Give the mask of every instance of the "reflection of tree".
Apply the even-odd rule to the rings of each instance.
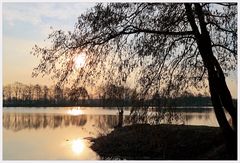
[[[186,118],[184,118],[186,123],[189,124],[187,123],[195,117],[191,114],[188,114],[184,116]]]
[[[186,114],[188,113],[182,114],[185,116],[183,118],[185,123],[188,124],[189,124],[190,121],[206,121],[210,119],[210,112],[201,112],[203,113],[195,114]],[[205,120],[202,120],[203,119]]]
[[[148,117],[149,119],[148,114],[148,106],[141,106],[143,107],[138,107],[137,109],[133,107],[131,110],[130,115],[129,122],[134,124],[139,123],[147,123]]]
[[[29,129],[36,129],[49,127],[50,128],[56,128],[60,127],[73,125],[74,126],[83,126],[86,124],[87,120],[87,116],[85,115],[74,116],[66,115],[60,115],[44,114],[36,113],[32,114],[28,113],[4,113],[3,116],[3,127],[6,129],[10,129],[16,131],[17,131],[28,128]]]
[[[132,95],[132,90],[126,87],[120,85],[116,85],[111,83],[109,84],[108,82],[108,84],[104,86],[102,90],[103,94],[104,103],[106,103],[103,105],[108,105],[110,104],[112,106],[116,105],[118,109],[118,124],[114,127],[122,127],[123,123],[123,119],[124,107],[126,105],[126,101],[129,101],[130,99],[131,93]]]
[[[118,124],[118,116],[116,115],[77,115],[79,116],[63,115],[59,114],[59,115],[35,113],[34,114],[28,113],[4,113],[3,116],[3,127],[6,129],[12,129],[10,130],[18,131],[24,129],[32,129],[47,128],[47,127],[52,129],[61,127],[76,126],[83,126],[88,122],[98,130],[98,132],[105,133],[111,129]],[[128,123],[124,118],[124,124]]]
[[[89,131],[104,134],[108,133],[112,129],[118,124],[119,120],[119,115],[80,115],[76,116],[59,114],[33,113],[9,113],[3,112],[3,127],[6,129],[10,129],[14,131],[18,131],[24,129],[35,129],[48,128],[53,129],[62,127],[75,126],[88,126],[88,127],[84,127],[88,130],[89,126]],[[144,110],[135,111],[133,114],[135,115],[123,115],[123,125],[138,123],[160,124],[161,123],[169,123],[169,118],[173,117],[181,114],[177,113],[174,116],[169,114],[175,114],[175,112],[165,111],[159,112],[150,111],[151,115],[146,109],[141,108]],[[205,121],[210,119],[210,111],[196,113],[194,112],[182,112],[179,121],[175,118],[171,123],[178,124],[182,123],[191,124],[191,122],[196,120]],[[93,130],[92,129],[90,126],[92,126]]]
[[[106,134],[118,124],[119,120],[118,121],[119,116],[117,115],[89,115],[88,120],[88,122],[91,122],[93,127],[97,130],[94,130],[99,134],[104,135],[102,134]],[[127,115],[123,116],[123,125],[128,125],[129,123],[129,116],[125,116]]]
[[[101,135],[109,133],[109,132],[118,122],[117,115],[88,115],[88,122],[92,124],[90,125],[95,129],[91,131],[93,131],[98,135],[100,134]]]

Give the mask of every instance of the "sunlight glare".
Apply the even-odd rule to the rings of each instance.
[[[78,154],[79,154],[83,151],[84,147],[84,143],[82,139],[79,138],[74,140],[71,142],[71,148],[73,152],[73,153]]]
[[[68,114],[73,115],[79,115],[83,114],[82,110],[79,108],[74,108],[72,109],[67,111]]]
[[[86,57],[86,54],[84,53],[80,53],[79,55],[75,57],[74,61],[76,69],[78,69],[84,66]]]

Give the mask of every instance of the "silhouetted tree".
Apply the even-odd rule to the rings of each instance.
[[[25,103],[29,103],[30,100],[32,100],[32,90],[31,86],[24,85],[23,90],[24,90],[23,93],[23,98],[21,100],[25,101]]]
[[[113,106],[116,105],[118,109],[118,125],[115,127],[122,127],[123,123],[123,119],[124,109],[123,107],[125,106],[126,98],[127,94],[130,94],[130,89],[126,88],[122,86],[118,86],[114,84],[107,84],[103,89],[103,98],[105,99],[113,105]]]
[[[5,100],[10,101],[12,98],[12,89],[10,84],[9,84],[3,87],[3,100]]]
[[[49,93],[49,89],[45,84],[43,87],[43,100],[46,101],[48,100]]]
[[[62,102],[63,98],[63,91],[61,87],[57,85],[54,87],[54,99],[55,103],[57,103],[58,105],[58,103]]]
[[[161,89],[172,88],[176,91],[181,91],[191,86],[198,88],[204,88],[207,80],[215,113],[219,124],[225,134],[236,148],[237,128],[237,111],[233,104],[231,95],[225,81],[225,76],[230,70],[235,70],[237,61],[237,3],[185,3],[112,3],[102,4],[100,3],[86,13],[81,15],[78,19],[73,32],[65,32],[61,30],[52,32],[49,36],[52,42],[52,47],[43,48],[35,46],[32,54],[42,56],[40,64],[34,71],[33,76],[40,74],[38,73],[49,74],[51,71],[61,84],[69,81],[71,74],[75,75],[72,64],[74,57],[84,50],[86,51],[86,66],[78,71],[77,81],[92,83],[100,78],[99,76],[104,74],[104,78],[108,78],[126,82],[132,73],[139,74],[136,78],[136,85],[140,88],[143,95],[152,89],[154,89],[160,85]],[[233,121],[233,129],[229,124],[223,109],[228,111]],[[57,67],[57,62],[63,66],[61,68]]]
[[[156,91],[153,96],[152,101],[153,99],[153,105],[158,106],[160,106],[160,95],[158,91]]]
[[[14,100],[22,99],[23,88],[23,84],[19,82],[15,82],[12,86],[11,89],[12,87],[12,91]]]
[[[36,84],[36,86],[35,84],[33,90],[34,88],[33,92],[34,91],[33,95],[34,95],[33,99],[38,100],[40,100],[42,94],[42,90],[40,86],[41,85]]]
[[[69,92],[68,96],[69,96],[70,101],[75,102],[75,104],[79,104],[79,101],[82,100],[83,100],[83,103],[88,97],[89,99],[89,96],[87,90],[83,87],[73,87]]]

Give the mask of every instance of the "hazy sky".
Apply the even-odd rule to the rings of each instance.
[[[28,84],[31,83],[37,83],[51,85],[53,84],[49,77],[44,78],[40,77],[36,78],[31,78],[32,69],[37,66],[39,62],[38,58],[30,54],[31,49],[35,44],[40,45],[44,45],[44,41],[47,37],[51,30],[50,27],[54,29],[73,30],[74,25],[77,20],[77,17],[87,9],[94,5],[94,3],[86,3],[83,2],[79,3],[3,3],[3,14],[3,36],[3,84],[8,84],[17,81]]]
[[[76,21],[78,16],[89,8],[95,4],[83,2],[79,3],[8,3],[4,2],[2,6],[2,17],[3,15],[2,24],[3,32],[2,36],[3,42],[3,84],[9,84],[13,83],[17,81],[27,84],[34,84],[38,83],[42,85],[42,84],[53,85],[53,81],[49,77],[41,78],[43,77],[33,78],[32,79],[31,75],[33,68],[37,66],[39,62],[35,56],[30,55],[31,48],[36,44],[40,45],[44,45],[44,39],[46,39],[51,30],[50,31],[50,27],[53,27],[53,29],[57,29],[72,30]],[[235,72],[227,80],[229,87],[233,97],[237,98],[237,73]]]

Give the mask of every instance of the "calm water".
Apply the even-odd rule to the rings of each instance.
[[[90,149],[91,144],[90,139],[110,132],[118,123],[118,110],[115,108],[108,109],[97,107],[58,107],[52,108],[3,108],[3,159],[6,160],[97,160],[101,159],[95,152]],[[186,109],[180,108],[179,110],[182,120],[172,122],[187,125],[197,125],[218,126],[213,110],[211,108],[199,109]],[[127,125],[131,123],[129,117],[130,111],[124,111],[124,124]],[[163,120],[162,123],[167,123],[167,120]]]

